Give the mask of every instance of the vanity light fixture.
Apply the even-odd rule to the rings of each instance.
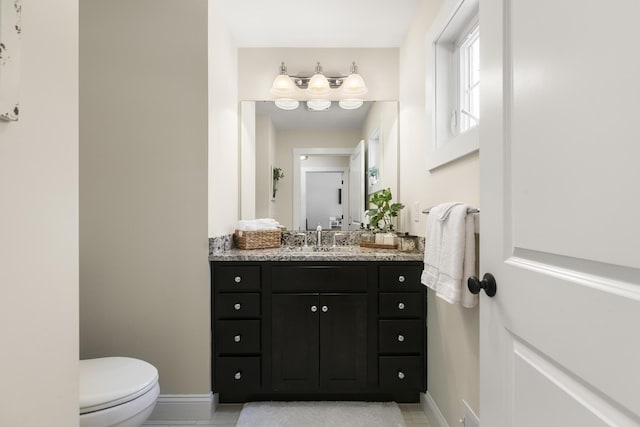
[[[363,105],[363,97],[367,92],[367,88],[363,78],[359,73],[354,60],[351,67],[349,76],[341,76],[325,75],[319,61],[315,68],[315,72],[312,76],[296,75],[288,75],[285,63],[281,62],[280,73],[275,79],[270,92],[275,98],[275,104],[280,108],[286,110],[298,109],[299,101],[306,101],[308,109],[316,111],[327,111],[331,106],[331,99],[338,99],[340,108],[347,109],[357,109]]]
[[[322,68],[319,61],[316,66],[314,74],[309,81],[307,87],[307,91],[311,94],[315,96],[321,96],[329,94],[331,90],[329,81],[323,73]]]
[[[352,64],[349,75],[342,86],[342,92],[347,96],[351,98],[358,98],[366,94],[368,90],[364,81],[360,74],[358,74],[358,69],[355,60]]]
[[[276,77],[272,85],[270,93],[278,98],[285,98],[290,97],[295,94],[296,86],[287,73],[286,63],[282,62],[280,70],[280,74]]]

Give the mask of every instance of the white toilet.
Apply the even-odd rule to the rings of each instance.
[[[159,394],[158,371],[154,366],[144,361],[132,358],[122,357],[106,357],[93,359],[80,360],[79,391],[80,427],[138,427],[146,421],[155,406]]]

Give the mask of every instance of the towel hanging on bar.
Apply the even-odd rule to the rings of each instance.
[[[467,213],[479,213],[480,211],[479,209],[471,207],[470,206],[467,210]],[[429,214],[431,210],[431,208],[429,208],[422,211],[423,214]]]

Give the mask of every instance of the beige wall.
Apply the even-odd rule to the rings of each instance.
[[[209,0],[208,26],[209,100],[209,184],[208,199],[209,221],[208,236],[220,236],[232,233],[239,217],[240,194],[239,179],[240,159],[238,133],[238,116],[239,112],[238,97],[238,51],[220,12],[219,0]]]
[[[153,0],[82,0],[80,20],[80,296],[81,358],[115,355],[139,357],[159,368],[162,394],[202,394],[210,392],[210,321],[207,219],[207,1]]]
[[[20,77],[20,117],[18,122],[0,122],[0,335],[2,339],[0,355],[0,426],[34,426],[67,427],[78,425],[78,47],[78,0],[61,0],[53,2],[23,2]]]
[[[285,177],[279,181],[276,199],[274,203],[274,217],[283,225],[291,229],[293,224],[293,152],[293,148],[311,148],[315,147],[332,148],[354,148],[360,140],[360,130],[346,131],[318,131],[276,130],[276,147],[275,166],[282,167]]]
[[[343,167],[348,168],[350,165],[350,156],[310,156],[301,163],[301,168],[318,167]]]
[[[432,133],[431,125],[432,115],[430,103],[433,95],[424,84],[429,71],[425,69],[425,35],[443,1],[423,0],[400,50],[400,199],[407,207],[402,211],[401,224],[415,234],[426,235],[426,215],[419,215],[419,222],[414,222],[411,213],[413,202],[419,202],[421,210],[448,201],[462,201],[479,207],[479,156],[474,154],[429,173],[426,169],[426,144]],[[428,309],[428,389],[450,426],[457,425],[461,415],[461,399],[465,400],[477,414],[479,403],[479,365],[478,308],[466,309],[456,305],[451,305],[435,297],[434,293],[429,290]]]

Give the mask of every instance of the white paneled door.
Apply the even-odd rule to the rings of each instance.
[[[480,311],[481,366],[480,419],[485,427],[540,426],[640,426],[640,0],[482,0],[480,8],[482,82],[480,140],[481,172],[481,273],[491,272],[497,280],[497,294],[492,299],[482,292]]]

